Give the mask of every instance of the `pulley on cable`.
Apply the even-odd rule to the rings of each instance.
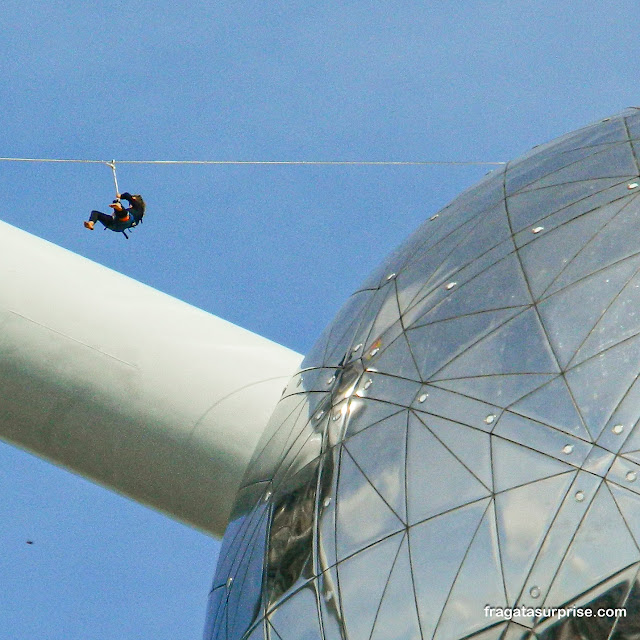
[[[116,165],[116,160],[111,160],[113,161],[104,163],[112,169],[115,188],[116,197],[109,206],[113,210],[113,214],[108,214],[95,210],[91,212],[89,220],[84,222],[84,226],[90,230],[94,230],[95,223],[98,221],[102,223],[105,229],[121,233],[128,239],[126,231],[135,227],[142,222],[145,213],[146,205],[141,195],[137,194],[133,195],[128,192],[120,193],[117,180]],[[129,207],[127,208],[123,207],[121,199],[127,200]]]

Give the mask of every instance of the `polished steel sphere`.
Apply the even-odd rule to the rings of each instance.
[[[640,639],[640,322],[640,111],[632,109],[541,146],[491,174],[425,223],[355,292],[312,350],[285,391],[248,468],[225,539],[211,596],[205,640],[415,640]]]

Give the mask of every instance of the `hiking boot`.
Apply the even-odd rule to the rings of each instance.
[[[94,224],[96,224],[92,221],[84,221],[84,227],[90,230],[94,230]]]

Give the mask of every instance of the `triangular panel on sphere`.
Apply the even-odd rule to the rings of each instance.
[[[441,321],[417,327],[409,327],[406,335],[423,379],[433,375],[454,359],[473,347],[477,343],[490,333],[499,328],[517,313],[518,309],[504,309],[496,311],[484,312]]]
[[[532,308],[520,314],[467,350],[438,372],[438,379],[464,377],[471,375],[478,376],[502,374],[533,373],[554,373],[560,371],[548,343],[547,338],[535,312]]]
[[[369,640],[375,619],[401,543],[405,536],[404,534],[397,534],[366,549],[338,565],[338,575],[341,601],[344,614],[344,624],[348,637],[353,640]]]
[[[590,333],[611,304],[619,295],[638,268],[640,261],[625,261],[598,272],[547,298],[538,304],[538,309],[550,340],[561,364],[564,368],[572,359],[575,353]]]
[[[336,533],[338,561],[367,546],[403,528],[403,523],[375,489],[357,466],[347,451],[343,450],[341,458],[336,505]]]
[[[569,262],[578,255],[589,242],[620,209],[622,205],[616,202],[610,205],[598,208],[556,228],[546,232],[519,250],[520,257],[534,297],[539,298],[556,277],[560,274]]]
[[[515,254],[511,254],[490,267],[458,288],[454,288],[449,296],[414,323],[418,325],[483,311],[488,311],[510,307],[523,307],[532,304],[532,300],[522,273],[519,261]]]
[[[635,380],[640,370],[640,337],[636,337],[608,350],[603,353],[580,364],[566,373],[566,379],[586,425],[595,441],[606,425],[609,418]]]
[[[397,338],[377,355],[375,361],[375,370],[381,373],[386,373],[400,377],[418,381],[421,380],[420,374],[416,366],[415,360],[410,348],[406,334],[403,331]]]
[[[526,227],[535,224],[541,219],[561,209],[590,196],[622,182],[622,178],[606,178],[551,186],[538,189],[520,192],[507,198],[507,203],[513,231],[517,232]]]
[[[497,607],[506,607],[507,603],[502,575],[501,557],[496,527],[494,505],[490,504],[470,546],[441,615],[434,638],[436,640],[443,640],[455,637],[464,637],[489,625],[491,621],[484,615],[480,615],[477,610],[478,603],[489,603]]]
[[[638,263],[638,253],[637,238],[640,233],[640,202],[637,195],[630,195],[625,199],[624,204],[620,211],[576,257],[567,266],[546,293],[551,294],[575,282],[611,265],[617,264],[627,260]]]
[[[577,160],[569,165],[550,174],[525,188],[528,190],[579,181],[607,178],[633,176],[637,171],[630,143],[622,143],[601,148],[583,158]]]
[[[442,445],[419,419],[411,415],[409,422],[407,461],[407,512],[408,523],[412,524],[486,497],[490,492],[459,460]]]
[[[495,499],[502,561],[509,606],[514,606],[524,586],[530,569],[544,540],[546,534],[574,478],[574,474],[563,474],[499,493]]]
[[[492,452],[494,483],[494,488],[496,492],[504,491],[522,485],[541,480],[574,470],[574,468],[560,461],[516,443],[492,436]]]
[[[423,638],[432,638],[441,613],[473,538],[488,507],[489,498],[475,503],[421,523],[409,529],[409,540],[411,562]],[[446,546],[440,542],[446,540]]]
[[[506,408],[515,402],[554,378],[557,374],[514,374],[510,375],[496,375],[473,377],[463,377],[455,379],[435,379],[433,385],[489,403],[502,408]]]
[[[443,444],[453,453],[458,460],[462,463],[488,488],[492,489],[491,452],[489,433],[435,416],[429,415],[420,417],[421,420],[438,439]]]
[[[405,474],[406,458],[407,418],[404,412],[393,420],[387,420],[372,427],[348,440],[344,445],[367,479],[394,511],[402,520],[406,520]]]
[[[406,536],[402,543],[377,613],[371,640],[421,640],[421,636],[414,592],[412,586],[411,564],[409,554],[408,540]]]
[[[640,276],[637,272],[607,309],[580,348],[574,359],[575,364],[583,361],[633,336],[640,334],[640,315],[637,311],[640,307]]]
[[[511,411],[526,416],[580,438],[590,441],[590,436],[578,411],[563,376],[559,376],[539,389],[521,399],[510,407]]]

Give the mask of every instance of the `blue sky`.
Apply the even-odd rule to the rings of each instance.
[[[637,3],[630,1],[559,3],[549,1],[375,2],[198,2],[5,0],[0,17],[0,156],[134,160],[508,160],[547,140],[640,103],[635,76],[639,50],[636,25]],[[307,351],[347,297],[386,254],[424,220],[481,177],[490,167],[163,166],[119,165],[120,189],[143,194],[149,206],[145,221],[128,242],[117,234],[85,231],[81,223],[91,209],[105,209],[113,196],[112,172],[105,165],[0,163],[0,218],[303,353]],[[189,640],[201,637],[206,599],[220,545],[214,540],[8,446],[0,444],[0,628],[4,637],[20,640],[119,639]]]

